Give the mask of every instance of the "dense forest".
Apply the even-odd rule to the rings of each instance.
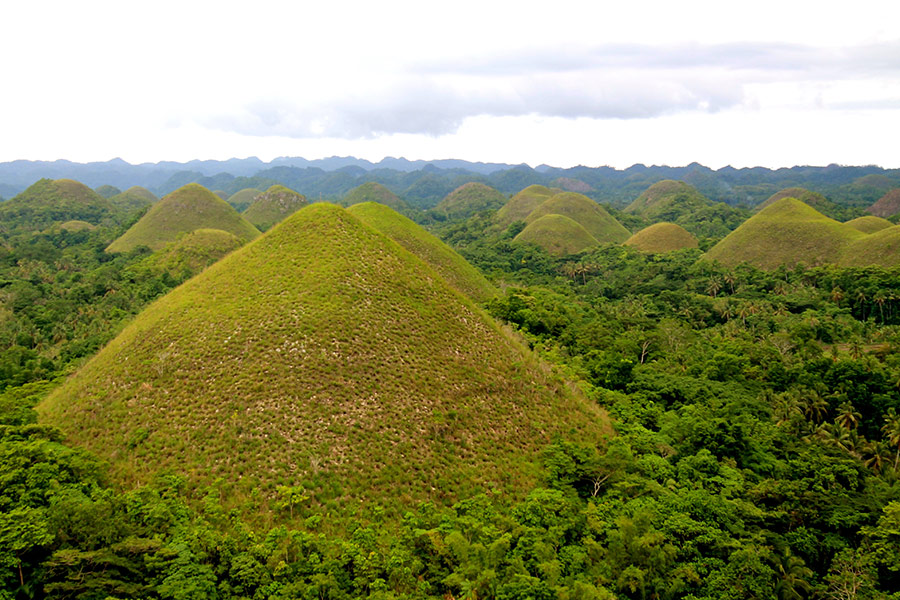
[[[350,519],[340,519],[318,504],[304,486],[279,486],[273,498],[250,494],[241,510],[229,506],[221,482],[197,488],[179,474],[162,471],[149,485],[127,486],[111,478],[105,462],[66,441],[59,430],[39,422],[35,405],[65,377],[76,370],[153,300],[173,289],[214,259],[172,264],[142,246],[120,255],[104,251],[138,216],[88,229],[6,227],[0,257],[0,598],[117,599],[292,598],[705,599],[900,598],[900,268],[784,267],[765,271],[745,264],[728,267],[703,259],[703,253],[749,213],[719,209],[681,219],[701,237],[701,247],[654,254],[610,242],[573,255],[554,256],[536,246],[512,242],[525,223],[496,227],[493,210],[458,220],[426,220],[430,227],[502,291],[482,304],[489,315],[513,329],[534,353],[611,415],[615,432],[602,445],[588,446],[559,435],[541,451],[540,484],[516,499],[488,488],[445,507],[431,502],[409,507],[399,519],[375,502]],[[244,517],[264,505],[274,514],[262,521]]]

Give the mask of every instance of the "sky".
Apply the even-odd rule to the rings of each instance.
[[[120,157],[132,163],[200,159],[354,156],[375,161],[387,156],[426,159],[456,158],[474,161],[624,168],[636,163],[677,166],[698,162],[712,168],[844,164],[900,168],[900,1],[884,1],[624,2],[586,1],[518,2],[312,2],[72,1],[3,2],[0,8],[0,159],[99,161]]]

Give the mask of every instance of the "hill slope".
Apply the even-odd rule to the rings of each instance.
[[[186,279],[198,273],[231,252],[243,245],[243,241],[232,233],[214,229],[198,229],[182,236],[176,241],[169,244],[146,259],[146,263],[150,268],[160,271],[166,271],[177,279]]]
[[[430,265],[451,285],[478,302],[484,302],[497,294],[496,289],[487,281],[483,275],[448,245],[409,219],[386,206],[371,201],[351,206],[348,211],[363,222],[387,236]]]
[[[442,200],[433,210],[446,215],[449,219],[458,220],[465,219],[479,212],[490,210],[496,210],[506,205],[507,199],[500,191],[481,183],[475,182],[469,182],[455,189]]]
[[[862,232],[823,215],[805,203],[795,198],[784,198],[775,202],[752,217],[708,251],[705,257],[730,266],[745,262],[763,269],[773,269],[782,264],[792,266],[801,262],[812,265],[838,262],[847,244],[866,236]]]
[[[306,197],[281,185],[273,185],[265,192],[256,196],[253,202],[243,213],[244,218],[261,231],[265,231],[291,214],[308,204]]]
[[[674,221],[679,217],[696,211],[711,204],[709,200],[694,187],[682,181],[664,180],[653,184],[624,209],[627,213],[632,213],[650,221]]]
[[[145,215],[107,248],[107,252],[126,252],[140,245],[144,245],[154,250],[160,249],[168,243],[176,240],[180,235],[199,229],[218,229],[232,233],[246,242],[258,236],[260,232],[242,217],[226,202],[202,186],[193,183],[184,186],[169,194],[152,206]]]
[[[900,226],[890,226],[892,227],[883,229],[854,241],[847,246],[841,256],[839,262],[840,266],[854,267],[869,266],[896,267],[900,266]]]
[[[577,222],[567,216],[556,214],[549,214],[536,219],[524,228],[512,241],[519,243],[530,243],[542,247],[549,253],[556,256],[560,256],[577,253],[600,244],[588,231]]]
[[[623,243],[626,245],[633,246],[644,252],[657,253],[662,253],[685,248],[695,248],[699,245],[697,239],[682,227],[673,223],[662,222],[649,226],[636,233]]]
[[[894,224],[886,219],[872,215],[866,215],[868,216],[859,217],[846,222],[845,224],[858,230],[869,234],[889,228]]]
[[[580,225],[594,238],[600,243],[622,243],[630,237],[631,233],[602,207],[593,200],[581,194],[570,192],[564,192],[555,195],[544,202],[530,213],[526,219],[526,223],[531,224],[545,215],[554,214],[565,216],[573,220]]]
[[[350,206],[361,203],[370,202],[375,202],[389,207],[402,214],[407,214],[411,207],[385,186],[376,182],[368,182],[350,190],[345,196],[342,201],[342,206]]]
[[[866,210],[871,214],[880,217],[887,218],[900,213],[900,188],[896,188],[888,191],[871,206]]]
[[[257,240],[227,256],[150,306],[86,365],[39,405],[42,421],[60,426],[69,438],[109,459],[115,476],[133,484],[147,481],[162,468],[184,474],[193,485],[223,478],[223,496],[236,505],[257,487],[263,501],[273,498],[277,485],[302,485],[336,516],[351,514],[363,499],[402,510],[423,499],[446,503],[485,487],[520,495],[536,482],[535,458],[556,433],[595,444],[603,426],[601,410],[554,378],[516,341],[417,257],[338,206],[318,202],[300,210]]]
[[[0,219],[3,231],[21,230],[32,231],[42,230],[54,224],[74,220],[80,220],[96,225],[105,219],[112,218],[115,212],[109,200],[103,198],[88,187],[76,181],[65,179],[53,180],[41,179],[13,198],[0,204]]]
[[[554,195],[554,191],[542,185],[532,185],[525,188],[516,194],[503,206],[498,211],[495,216],[496,222],[505,227],[514,222],[519,221],[525,221],[529,214],[544,202]]]
[[[239,212],[244,212],[254,201],[256,197],[263,193],[262,190],[255,188],[246,188],[236,192],[229,197],[228,196],[227,202]]]
[[[795,198],[814,208],[820,212],[833,209],[835,205],[826,198],[822,194],[798,187],[791,187],[779,191],[774,194],[757,206],[755,210],[759,211],[764,209],[778,201],[784,198]]]
[[[109,201],[118,212],[125,214],[130,215],[146,208],[154,203],[158,200],[150,191],[142,187],[134,186],[126,190],[109,198]]]

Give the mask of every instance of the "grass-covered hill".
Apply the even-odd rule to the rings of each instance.
[[[525,220],[529,225],[544,216],[552,214],[566,216],[582,226],[588,233],[600,243],[622,243],[630,237],[631,233],[595,201],[581,194],[570,192],[562,192],[554,195],[532,211]]]
[[[712,204],[710,200],[703,195],[694,187],[683,181],[663,180],[652,185],[642,193],[630,204],[624,210],[628,213],[634,214],[649,221],[674,221],[680,217],[697,211]]]
[[[147,189],[139,186],[134,186],[109,198],[109,200],[116,210],[127,215],[133,214],[145,209],[157,201],[159,199]]]
[[[828,211],[834,208],[834,205],[822,194],[798,187],[789,187],[781,190],[773,194],[767,199],[756,207],[756,211],[760,211],[780,200],[784,198],[795,198],[814,208],[819,212]]]
[[[407,214],[410,210],[410,206],[393,192],[382,184],[375,182],[367,182],[350,190],[344,197],[341,203],[344,207],[367,202],[375,202],[389,207],[402,214]]]
[[[261,231],[265,231],[291,214],[308,204],[306,197],[292,190],[281,185],[273,185],[265,192],[256,196],[253,202],[243,213],[244,218]]]
[[[900,267],[900,226],[892,226],[872,233],[852,242],[845,248],[839,261],[840,266],[854,267],[873,266],[892,268]]]
[[[114,186],[110,185],[102,185],[94,189],[94,190],[98,195],[104,198],[108,199],[122,192],[120,189]]]
[[[516,221],[525,221],[528,216],[531,212],[556,193],[553,189],[540,185],[531,185],[517,193],[503,206],[498,211],[495,216],[495,220],[502,226],[505,227]]]
[[[569,177],[561,177],[552,181],[551,186],[567,191],[582,193],[587,193],[593,191],[593,187],[587,183],[583,181]]]
[[[847,245],[867,235],[857,229],[829,218],[799,199],[793,198],[783,198],[770,205],[749,219],[707,252],[706,258],[727,265],[734,265],[745,262],[762,269],[773,269],[783,264],[791,266],[801,263],[814,265],[838,263]]]
[[[673,223],[662,222],[654,224],[639,231],[625,241],[624,245],[632,246],[644,252],[660,253],[689,248],[694,248],[698,247],[698,241],[695,237],[682,227]]]
[[[80,220],[96,225],[115,216],[115,211],[110,202],[82,183],[67,179],[52,180],[48,179],[41,179],[13,198],[0,204],[0,229],[5,232],[20,231],[37,231],[46,229],[52,225],[73,220]]]
[[[227,199],[227,202],[239,212],[243,212],[251,205],[252,205],[257,196],[263,193],[262,190],[255,188],[245,188],[236,192]]]
[[[91,231],[97,228],[96,226],[85,221],[79,220],[70,220],[58,225],[59,229],[69,232]]]
[[[161,470],[181,474],[192,484],[221,482],[222,498],[230,507],[252,499],[255,515],[277,496],[277,486],[302,486],[317,504],[338,519],[375,502],[403,510],[425,500],[444,504],[483,489],[520,497],[538,480],[540,451],[559,433],[576,442],[596,444],[605,425],[600,410],[544,367],[526,348],[423,261],[337,205],[317,203],[300,210],[254,242],[235,251],[154,303],[39,406],[42,422],[59,426],[70,441],[87,447],[109,460],[113,475],[126,486],[149,481]]]
[[[900,188],[896,188],[888,191],[872,205],[866,210],[871,214],[880,217],[887,218],[900,213]]]
[[[556,214],[547,214],[533,221],[514,237],[513,242],[533,244],[542,248],[552,255],[559,256],[574,254],[599,245],[599,241],[595,238],[580,224],[567,216]]]
[[[160,272],[165,271],[177,280],[184,280],[200,272],[229,253],[243,245],[243,241],[232,233],[226,231],[214,229],[199,229],[183,235],[177,240],[169,244],[146,259],[146,266]]]
[[[478,302],[483,302],[495,296],[498,291],[486,280],[483,275],[454,250],[442,241],[411,220],[388,207],[374,202],[367,202],[350,206],[347,210],[361,221],[387,236],[430,265],[451,285]]]
[[[886,219],[872,215],[867,215],[847,221],[845,224],[858,230],[868,234],[874,233],[893,226],[891,222]]]
[[[507,197],[497,190],[480,182],[469,182],[455,189],[442,200],[433,210],[444,215],[448,218],[454,220],[460,220],[465,219],[479,212],[490,210],[496,210],[506,205]]]
[[[126,252],[142,245],[156,251],[177,239],[183,234],[199,229],[218,229],[230,232],[246,242],[260,235],[259,231],[239,214],[226,202],[205,188],[197,184],[188,184],[169,194],[152,206],[148,212],[121,236],[108,246],[107,252]]]

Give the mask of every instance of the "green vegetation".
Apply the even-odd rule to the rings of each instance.
[[[581,194],[570,192],[564,192],[554,195],[532,211],[525,219],[526,223],[532,224],[543,216],[552,214],[566,216],[580,225],[594,238],[600,243],[622,243],[632,235],[602,207],[592,200]]]
[[[625,241],[623,245],[632,246],[644,252],[658,253],[698,247],[697,239],[679,225],[664,222],[652,225],[638,232]]]
[[[893,226],[891,222],[886,219],[872,215],[865,216],[859,217],[846,222],[845,224],[864,233],[871,234]]]
[[[544,249],[549,255],[558,256],[577,253],[600,244],[582,225],[566,216],[557,214],[547,214],[533,221],[514,237],[514,242],[532,244]]]
[[[96,226],[85,221],[77,220],[72,220],[59,224],[59,229],[71,232],[88,231],[96,229]]]
[[[122,192],[121,190],[111,185],[101,185],[94,190],[97,194],[103,198],[108,199]]]
[[[846,221],[859,215],[859,212],[854,208],[838,206],[829,200],[823,194],[798,187],[791,187],[779,191],[771,196],[765,201],[756,207],[757,212],[764,209],[781,199],[790,197],[795,198],[814,208],[821,213],[836,220]]]
[[[227,202],[239,212],[242,213],[251,205],[252,205],[256,197],[263,193],[262,190],[255,188],[245,188],[236,192],[227,199]]]
[[[166,273],[175,281],[183,281],[192,277],[231,252],[242,246],[244,242],[232,233],[214,229],[198,229],[183,235],[178,239],[145,259],[141,266],[157,273]]]
[[[455,189],[442,200],[433,210],[452,220],[461,220],[469,217],[478,212],[490,210],[496,210],[504,206],[507,202],[507,198],[500,192],[493,188],[482,183],[474,182],[469,182]]]
[[[556,193],[554,190],[541,185],[530,185],[516,194],[503,206],[497,211],[495,219],[503,228],[511,224],[518,221],[524,221],[530,213]]]
[[[711,204],[710,200],[704,196],[692,186],[682,181],[664,180],[652,185],[632,202],[625,211],[639,216],[651,222],[664,221],[676,221],[679,217],[696,211]]]
[[[433,268],[451,285],[477,302],[483,302],[495,296],[497,292],[485,277],[442,241],[415,223],[388,207],[374,202],[367,202],[351,206],[348,211],[364,223],[384,234],[427,263]]]
[[[265,231],[295,212],[307,204],[306,197],[280,185],[273,185],[266,192],[256,196],[252,204],[243,212],[243,217],[261,231]]]
[[[894,267],[900,265],[900,226],[891,226],[865,236],[849,244],[842,253],[839,263],[844,266],[854,267],[869,266]]]
[[[218,229],[231,232],[245,242],[259,236],[259,231],[236,212],[232,207],[205,188],[196,184],[188,184],[166,196],[151,207],[147,213],[121,236],[108,246],[107,251],[115,253],[127,252],[144,245],[152,250],[159,250],[185,233],[200,229]]]
[[[110,224],[114,221],[115,213],[110,202],[79,182],[63,179],[57,180],[41,179],[17,196],[0,204],[0,235],[10,235],[19,232],[32,232],[45,229],[55,224],[73,220],[85,221],[94,225],[101,224]]]
[[[791,267],[798,264],[817,265],[838,262],[846,245],[865,236],[861,231],[823,215],[807,204],[795,198],[783,198],[753,216],[707,252],[706,258],[727,265],[735,265],[744,262],[763,269],[774,269],[783,265]]]
[[[146,209],[158,200],[151,192],[142,187],[135,186],[124,191],[109,198],[110,203],[121,213],[125,215],[134,215]]]
[[[896,188],[888,191],[871,206],[866,210],[871,214],[880,217],[886,218],[894,216],[900,213],[900,188]]]
[[[389,207],[395,211],[402,214],[408,214],[410,210],[410,206],[385,186],[376,182],[367,182],[349,191],[344,197],[342,201],[342,205],[347,207],[366,202],[375,202]]]
[[[588,184],[580,180],[567,177],[561,177],[552,181],[551,184],[554,187],[559,188],[565,191],[581,193],[584,194],[593,191],[593,188]]]

